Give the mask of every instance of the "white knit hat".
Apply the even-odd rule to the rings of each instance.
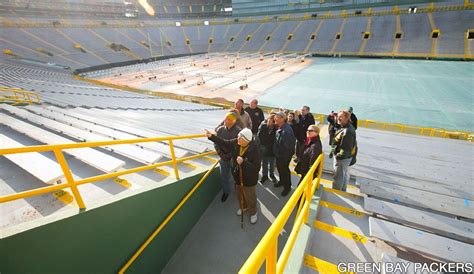
[[[251,130],[247,128],[245,128],[241,130],[238,134],[239,137],[244,138],[247,142],[251,142],[252,140],[253,134]]]

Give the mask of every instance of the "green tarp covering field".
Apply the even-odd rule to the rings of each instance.
[[[474,131],[473,113],[474,93],[474,62],[444,61],[407,60],[343,58],[313,58],[314,63],[303,70],[270,89],[259,98],[262,105],[279,106],[292,109],[299,108],[303,105],[309,105],[314,113],[327,113],[352,106],[359,119],[367,119],[395,123],[470,131]]]

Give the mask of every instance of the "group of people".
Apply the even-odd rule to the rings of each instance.
[[[223,191],[221,201],[225,202],[232,191],[232,180],[240,190],[236,192],[239,199],[242,203],[236,215],[241,215],[248,211],[252,225],[258,220],[257,208],[256,185],[259,181],[263,184],[270,180],[275,187],[284,187],[280,195],[287,196],[291,191],[291,174],[289,165],[293,158],[296,163],[295,172],[301,175],[301,181],[322,152],[322,143],[319,135],[320,129],[316,124],[309,106],[303,106],[300,111],[289,112],[283,109],[273,109],[266,118],[256,99],[252,100],[248,107],[244,109],[244,101],[240,99],[234,103],[234,108],[229,111],[220,125],[215,129],[215,133],[205,130],[206,136],[215,144],[215,148],[220,158],[219,163],[221,182]],[[349,178],[349,166],[355,163],[355,152],[357,151],[355,129],[351,122],[352,108],[336,113],[331,113],[328,118],[331,150],[330,157],[334,157],[334,181],[333,188],[345,191]],[[278,172],[279,182],[275,176],[275,166]],[[259,180],[259,171],[262,170],[262,175]]]

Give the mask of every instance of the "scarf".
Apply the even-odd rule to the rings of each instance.
[[[305,144],[305,146],[309,145],[313,140],[317,140],[319,138],[319,134],[318,136],[312,137],[307,138]]]

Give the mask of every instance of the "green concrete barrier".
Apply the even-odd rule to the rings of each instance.
[[[154,189],[96,208],[81,213],[68,218],[35,228],[0,240],[0,273],[66,273],[72,271],[78,273],[116,273],[134,253],[145,240],[201,178],[203,173]],[[163,268],[214,198],[220,189],[218,170],[214,170],[164,229],[153,241],[129,269],[126,273],[159,273]]]

